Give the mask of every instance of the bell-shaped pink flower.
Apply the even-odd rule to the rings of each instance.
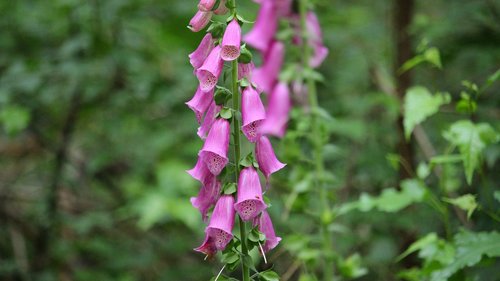
[[[252,73],[255,67],[254,63],[252,62],[246,64],[242,63],[239,63],[238,66],[238,80],[240,80],[244,78],[248,79],[248,81],[252,82]]]
[[[219,5],[213,12],[217,15],[225,15],[229,10],[226,6],[226,4],[227,0],[220,0]]]
[[[202,183],[204,183],[205,179],[210,176],[213,176],[208,169],[206,164],[205,163],[199,156],[196,165],[191,169],[186,171],[190,176]]]
[[[206,92],[214,88],[216,85],[223,68],[223,61],[220,56],[221,50],[221,46],[216,46],[211,52],[201,67],[196,71],[196,75],[200,83],[201,89]]]
[[[263,123],[260,128],[262,134],[267,135],[272,135],[278,137],[283,137],[285,133],[289,117],[289,113],[291,106],[291,104],[288,86],[284,83],[280,81],[275,87],[269,98],[266,119]]]
[[[242,97],[242,119],[243,123],[242,130],[244,134],[250,142],[256,142],[260,134],[259,128],[262,122],[264,122],[266,115],[265,109],[260,97],[259,93],[251,87],[247,87],[243,90]]]
[[[274,6],[273,1],[263,1],[260,9],[255,23],[252,30],[244,36],[244,41],[249,45],[263,53],[266,53],[275,35],[277,29],[278,23],[277,9]]]
[[[329,52],[328,48],[321,44],[314,44],[314,51],[313,55],[310,60],[309,63],[311,67],[316,68],[320,66],[326,58],[328,56]]]
[[[198,11],[193,17],[190,21],[188,28],[194,32],[198,32],[204,28],[206,27],[206,26],[210,21],[212,16],[212,12],[210,12]]]
[[[309,43],[313,48],[314,52],[312,58],[311,56],[310,65],[311,67],[315,68],[320,66],[327,56],[329,52],[328,48],[325,47],[323,43],[323,37],[320,24],[318,18],[314,12],[310,12],[307,14],[306,23],[309,35],[310,33]]]
[[[198,8],[200,11],[204,11],[206,12],[211,11],[214,6],[214,5],[216,2],[216,0],[200,0],[199,5],[198,3]]]
[[[200,125],[204,113],[205,113],[213,100],[214,93],[213,89],[207,92],[203,92],[199,86],[195,94],[192,99],[185,103],[194,112],[198,122]]]
[[[214,239],[212,238],[207,234],[205,234],[205,237],[203,243],[198,247],[194,249],[196,251],[204,254],[209,258],[213,257],[217,252],[217,249],[214,242]]]
[[[270,175],[282,169],[286,164],[280,162],[277,158],[274,151],[270,141],[265,135],[259,138],[256,144],[255,151],[257,161],[259,165],[259,168],[268,180]]]
[[[252,80],[257,86],[258,88],[266,93],[270,93],[272,90],[279,76],[284,59],[284,55],[285,47],[282,42],[276,41],[272,45],[264,59],[264,64],[260,68],[256,68],[253,73]]]
[[[216,119],[216,115],[220,112],[221,106],[217,106],[213,100],[206,112],[206,113],[202,123],[197,132],[198,136],[202,139],[206,139],[207,135]]]
[[[215,45],[215,41],[212,36],[211,33],[207,33],[203,38],[196,50],[189,54],[189,57],[191,65],[193,66],[195,70],[201,67],[208,56],[213,49]]]
[[[236,19],[233,19],[228,25],[224,34],[221,45],[221,58],[226,61],[230,61],[234,60],[238,58],[240,54],[241,36],[241,27]]]
[[[222,251],[231,240],[233,236],[232,231],[234,224],[235,211],[234,208],[234,199],[232,195],[222,195],[218,200],[216,204],[213,212],[208,226],[205,231],[208,235],[212,239],[216,249]]]
[[[253,224],[254,226],[258,225],[259,231],[266,235],[266,241],[264,245],[263,244],[263,249],[266,253],[267,252],[271,250],[277,246],[281,240],[281,238],[276,236],[272,222],[270,217],[267,211],[264,210],[261,215],[261,216],[254,219],[254,223]]]
[[[220,118],[214,122],[206,139],[204,145],[202,149],[199,153],[199,156],[206,164],[211,173],[215,175],[219,175],[222,170],[228,162],[227,154],[229,145],[230,133],[230,125],[228,121],[224,119]]]
[[[258,215],[267,207],[263,200],[262,191],[259,176],[256,170],[252,167],[248,167],[243,169],[240,173],[238,182],[237,199],[237,203],[233,206],[243,220],[246,221],[250,220],[254,218]]]
[[[193,206],[199,210],[205,222],[207,218],[207,214],[209,210],[217,201],[220,195],[221,189],[221,184],[215,175],[211,174],[204,178],[203,184],[197,197],[192,197],[190,200]]]

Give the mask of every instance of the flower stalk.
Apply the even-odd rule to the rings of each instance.
[[[246,224],[239,215],[238,217],[239,227],[240,231],[241,249],[243,262],[241,262],[242,270],[242,281],[250,281],[250,270],[244,260],[248,255],[247,238]],[[240,141],[241,137],[240,122],[238,118],[235,115],[233,118],[233,129],[234,145],[235,181],[238,182],[239,172],[240,174],[240,166],[239,164],[241,156],[241,145]],[[238,60],[234,60],[231,62],[232,68],[231,86],[233,95],[232,96],[232,109],[236,112],[240,112],[240,100],[238,82]],[[237,12],[236,7],[236,0],[230,0],[230,12],[236,17]]]
[[[306,78],[306,84],[310,107],[312,136],[311,141],[313,145],[313,155],[316,175],[315,180],[319,190],[319,197],[321,204],[321,232],[323,248],[325,253],[330,253],[333,247],[332,242],[332,238],[329,232],[328,227],[331,222],[331,212],[327,188],[324,182],[324,162],[323,155],[324,139],[322,136],[321,128],[317,118],[318,106],[318,102],[316,84],[314,78],[310,76]],[[310,46],[306,43],[309,39],[307,23],[307,19],[309,0],[300,0],[299,6],[302,41],[302,63],[304,68],[311,68],[310,63],[312,55]],[[332,257],[328,255],[324,257],[323,272],[323,280],[328,281],[334,280],[334,274],[333,270],[334,266]]]

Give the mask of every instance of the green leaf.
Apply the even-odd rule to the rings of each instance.
[[[405,62],[398,70],[398,74],[400,75],[409,70],[413,68],[423,62],[426,61],[425,57],[422,55],[418,55],[414,57]]]
[[[348,257],[348,258],[344,260],[340,260],[339,265],[339,269],[341,274],[346,278],[351,279],[358,278],[367,274],[368,270],[364,267],[363,268],[362,263],[361,256],[357,253],[355,254]]]
[[[236,183],[225,183],[222,189],[223,190],[223,194],[230,195],[235,193],[237,189],[237,187]]]
[[[486,85],[484,86],[488,87],[491,86],[494,82],[500,79],[500,69],[497,70],[497,71],[490,76],[488,78],[486,82]]]
[[[279,281],[279,276],[276,272],[272,271],[267,271],[259,273],[259,275],[263,280],[268,281]]]
[[[430,233],[425,236],[411,244],[405,252],[398,256],[397,261],[399,261],[414,252],[419,251],[419,257],[425,260],[424,267],[431,266],[435,266],[435,261],[442,265],[446,265],[453,261],[453,257],[455,253],[454,246],[444,240],[439,238],[435,233]]]
[[[239,254],[233,251],[232,251],[223,255],[221,259],[221,262],[225,264],[232,264],[238,261],[240,258]]]
[[[18,106],[14,105],[10,105],[3,108],[0,112],[0,121],[3,125],[5,132],[9,135],[14,135],[20,132],[25,129],[28,125],[30,120],[30,112],[23,107]]]
[[[219,115],[222,119],[223,118],[227,120],[231,119],[233,115],[232,113],[232,109],[227,107],[224,107],[220,110]]]
[[[483,256],[486,256],[491,258],[500,257],[500,234],[497,232],[480,232],[476,233],[472,232],[462,232],[454,236],[454,242],[456,250],[453,261],[448,264],[442,269],[434,271],[431,276],[431,281],[445,281],[455,273],[465,267],[470,267],[480,262]]]
[[[216,90],[214,96],[214,98],[216,105],[223,105],[232,98],[232,92],[228,89],[224,87],[216,86]]]
[[[251,52],[246,47],[246,45],[241,46],[240,55],[238,58],[238,62],[245,64],[247,64],[251,62],[253,58],[253,56]]]
[[[437,67],[437,68],[442,69],[442,67],[439,50],[437,48],[433,47],[431,47],[424,52],[424,57],[426,61],[432,64]]]
[[[429,176],[431,172],[431,168],[425,163],[423,162],[419,164],[417,168],[417,175],[419,179],[424,180]]]
[[[426,188],[419,180],[409,179],[411,180],[406,180],[401,183],[402,190],[399,192],[395,190],[390,188],[384,190],[380,196],[376,199],[375,204],[377,208],[382,211],[389,212],[396,212],[416,202],[421,202],[424,198],[426,192]]]
[[[214,22],[208,27],[207,32],[210,33],[211,33],[213,38],[218,38],[222,37],[223,34],[225,29],[226,24],[219,22]]]
[[[499,141],[500,136],[489,124],[485,123],[475,124],[468,120],[461,120],[463,121],[458,121],[451,125],[450,129],[443,133],[444,138],[458,147],[462,156],[462,160],[464,165],[467,182],[469,185],[471,184],[474,170],[478,167],[482,159],[482,154],[484,150],[488,145],[493,144]]]
[[[436,233],[432,232],[412,243],[405,252],[398,256],[396,260],[399,261],[401,260],[412,253],[420,250],[429,245],[435,243],[438,239],[438,235],[437,237]]]
[[[471,194],[467,194],[456,198],[443,198],[443,201],[456,206],[465,211],[467,211],[467,216],[469,220],[471,218],[470,217],[474,211],[478,206],[475,196]]]
[[[246,155],[243,159],[240,160],[239,164],[244,167],[249,167],[253,166],[254,160],[255,162],[253,155],[251,151],[250,153]]]
[[[409,139],[414,128],[429,117],[438,112],[440,106],[447,104],[451,101],[450,94],[440,94],[432,95],[425,87],[417,86],[409,89],[406,94],[404,102],[404,123],[405,137]]]

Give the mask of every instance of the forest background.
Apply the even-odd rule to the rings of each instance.
[[[196,8],[194,1],[152,0],[44,0],[0,1],[0,280],[197,280],[209,280],[219,268],[191,249],[201,243],[204,226],[188,199],[197,193],[198,185],[184,171],[192,167],[201,142],[194,134],[197,126],[193,114],[184,104],[197,88],[187,57],[203,36],[189,31],[186,27]],[[444,270],[456,258],[467,235],[485,234],[472,237],[475,246],[494,249],[479,253],[479,259],[452,272],[454,280],[500,280],[499,246],[491,243],[499,238],[500,168],[498,163],[500,120],[500,31],[500,2],[492,0],[337,1],[315,0],[329,56],[318,71],[324,76],[318,87],[319,99],[328,120],[329,139],[324,151],[331,195],[337,216],[330,226],[337,258],[336,274],[344,280],[421,280],[428,270]],[[283,169],[271,182],[276,232],[285,239],[269,258],[275,263],[274,270],[289,280],[314,280],[310,272],[320,255],[306,234],[313,221],[307,216],[308,206],[314,200],[308,179]],[[411,141],[405,141],[402,113],[403,94],[412,92],[415,109],[436,108],[422,118],[411,116],[417,124]],[[488,126],[477,128],[478,142],[464,150],[449,127],[460,119]],[[279,157],[293,167],[300,144],[288,138],[273,141]],[[239,1],[240,11],[247,19],[255,19],[257,6],[251,1]],[[428,238],[408,252],[408,257],[400,256],[415,240]],[[409,191],[428,191],[439,204]],[[428,94],[445,97],[438,104],[431,99],[417,99]],[[289,127],[296,130],[300,111],[296,111]],[[465,154],[478,161],[462,167]],[[432,206],[452,217],[446,223]],[[404,69],[399,68],[408,60],[415,57]],[[407,187],[418,182],[423,188]],[[450,256],[435,256],[444,252]]]

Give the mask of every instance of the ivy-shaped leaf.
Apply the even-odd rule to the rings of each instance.
[[[480,162],[482,159],[482,154],[484,150],[488,145],[493,144],[499,141],[500,136],[489,124],[485,123],[475,124],[468,120],[462,120],[454,123],[448,131],[444,132],[443,137],[452,144],[458,147],[462,156],[462,160],[464,165],[467,182],[470,185],[472,181],[474,170],[478,167]]]
[[[456,251],[453,261],[451,262],[442,269],[433,272],[430,281],[445,281],[455,273],[465,267],[473,266],[481,261],[483,256],[494,257],[500,257],[500,234],[497,232],[481,232],[477,233],[471,232],[463,232],[455,235],[454,240]]]
[[[404,102],[404,122],[405,137],[409,139],[414,128],[428,118],[438,112],[441,105],[448,104],[451,100],[450,95],[446,93],[433,95],[425,87],[417,86],[409,89],[406,94]]]

